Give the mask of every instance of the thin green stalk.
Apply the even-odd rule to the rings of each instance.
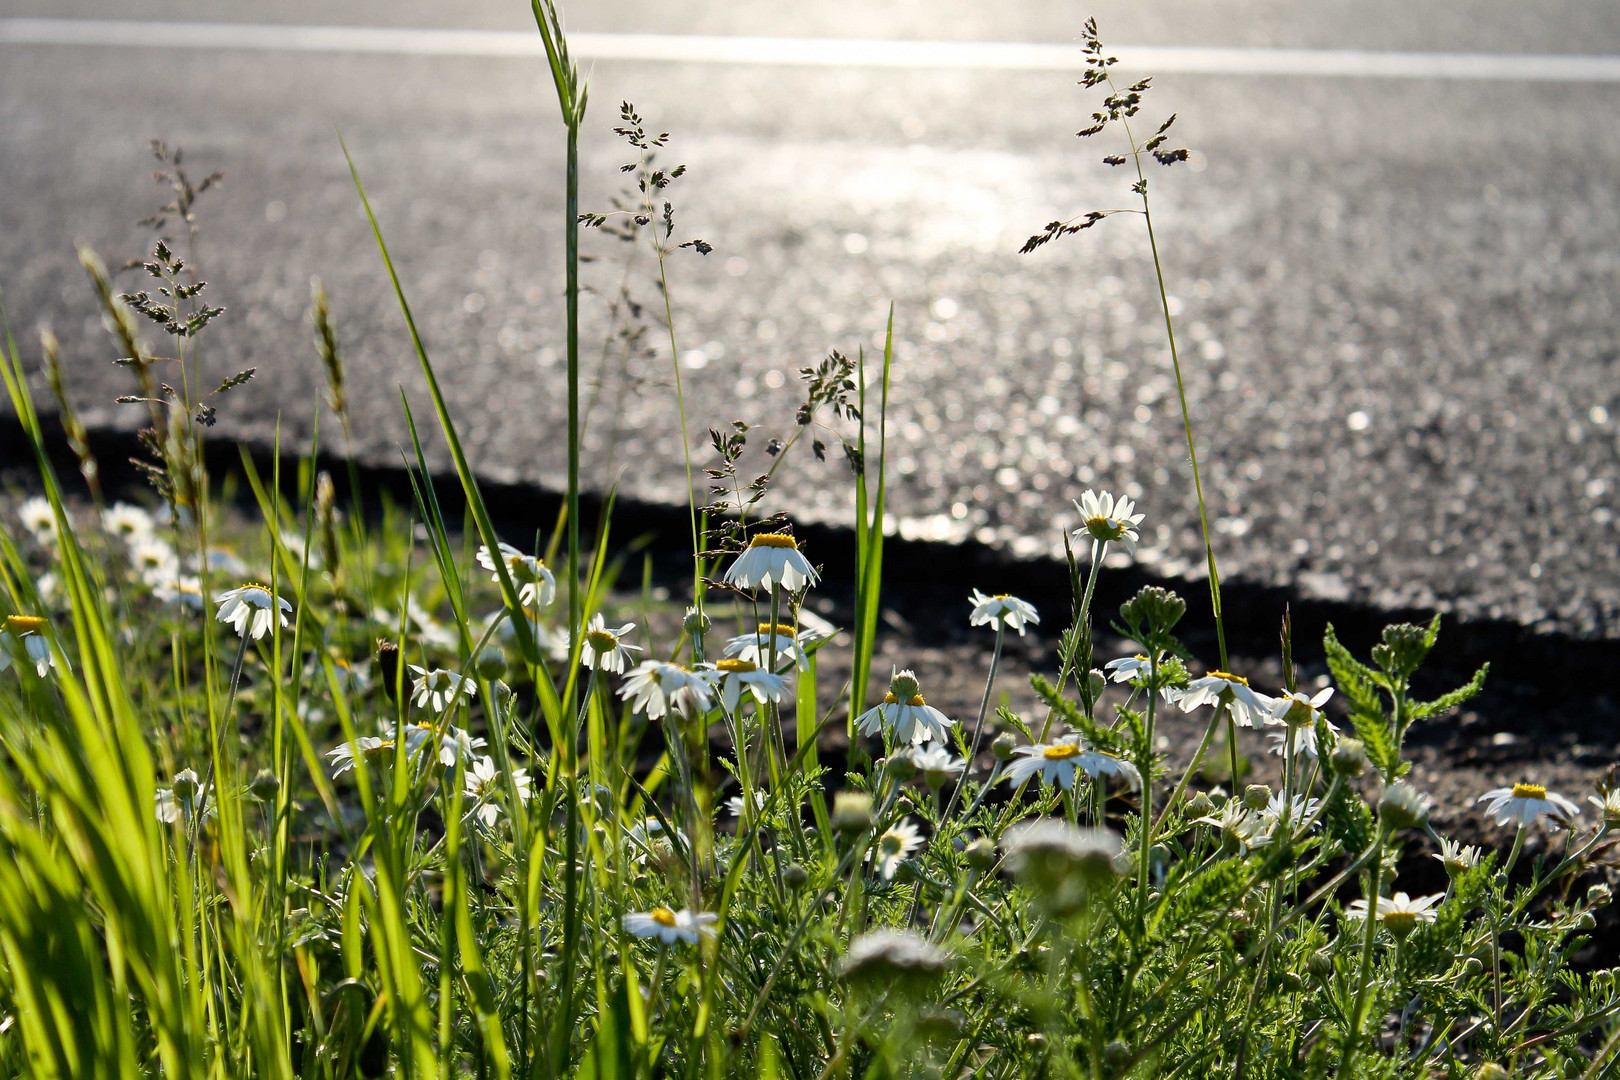
[[[1005,635],[1005,619],[998,619],[996,636],[985,686],[969,746],[968,755],[964,764],[962,780],[956,785],[943,813],[940,817],[941,823],[949,818],[958,801],[978,754],[989,702],[1002,654]]]
[[[1375,852],[1370,888],[1365,897],[1368,906],[1358,972],[1356,997],[1349,1017],[1350,1029],[1346,1034],[1338,1075],[1344,1077],[1352,1076],[1350,1069],[1358,1048],[1370,988],[1372,963],[1376,935],[1380,923],[1378,913],[1383,865],[1381,847],[1386,835],[1385,828],[1380,824],[1373,848]]]

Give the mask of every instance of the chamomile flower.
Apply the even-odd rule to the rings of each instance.
[[[715,936],[714,924],[718,921],[718,914],[706,912],[694,912],[688,909],[675,910],[660,906],[648,912],[626,914],[623,918],[624,929],[640,938],[655,938],[666,945],[681,942],[696,944],[702,936]]]
[[[795,664],[801,670],[809,670],[808,646],[820,640],[819,636],[807,630],[796,631],[792,625],[759,623],[754,632],[730,638],[723,651],[723,656],[750,661],[762,668],[766,665],[770,651],[774,649],[779,669]]]
[[[948,731],[955,723],[939,710],[927,705],[915,674],[909,670],[894,670],[890,687],[882,701],[856,719],[860,733],[870,735],[887,729],[899,744],[919,744],[931,741],[945,741]]]
[[[1055,783],[1065,790],[1073,788],[1077,770],[1090,777],[1123,776],[1134,790],[1140,790],[1142,781],[1139,771],[1130,763],[1103,752],[1087,748],[1078,734],[1071,734],[1055,741],[1016,748],[1005,770],[1005,777],[1008,782],[1018,784],[1039,774],[1044,785]]]
[[[102,517],[103,528],[110,535],[132,542],[152,535],[155,526],[151,515],[143,509],[120,501],[105,511]]]
[[[630,653],[641,651],[641,647],[624,642],[622,638],[635,628],[636,623],[627,623],[615,629],[608,628],[602,615],[600,612],[594,614],[584,630],[581,661],[586,667],[599,671],[623,673],[632,657]]]
[[[1272,699],[1253,690],[1245,678],[1226,672],[1216,670],[1191,681],[1187,687],[1177,695],[1177,702],[1182,710],[1189,713],[1204,705],[1217,706],[1228,702],[1232,717],[1238,726],[1252,727],[1265,722],[1271,715]]]
[[[1434,894],[1414,899],[1404,892],[1397,892],[1391,897],[1377,897],[1373,906],[1374,915],[1387,930],[1398,939],[1404,939],[1421,923],[1433,923],[1437,915],[1436,908],[1444,898],[1444,894]],[[1359,921],[1368,918],[1369,902],[1363,898],[1351,902],[1344,910],[1345,917]]]
[[[464,704],[477,695],[477,684],[455,672],[444,669],[427,670],[417,665],[410,665],[409,670],[416,676],[412,682],[412,701],[417,708],[430,707],[434,713],[442,712],[453,700]]]
[[[1081,513],[1083,524],[1077,533],[1084,533],[1101,544],[1116,543],[1133,553],[1139,537],[1137,529],[1145,515],[1133,514],[1134,504],[1129,497],[1121,497],[1116,501],[1114,496],[1106,491],[1099,493],[1088,489],[1075,504]]]
[[[744,589],[770,589],[777,584],[790,593],[817,584],[818,576],[814,568],[799,550],[796,539],[789,533],[757,533],[751,538],[749,547],[736,558],[724,575],[725,583]]]
[[[1285,803],[1282,792],[1277,792],[1272,794],[1266,805],[1259,813],[1262,820],[1275,824],[1281,823],[1286,808],[1289,827],[1296,827],[1311,819],[1320,805],[1320,800],[1301,794],[1294,795]]]
[[[1485,814],[1501,826],[1527,827],[1543,816],[1548,816],[1561,825],[1581,813],[1577,805],[1565,797],[1548,791],[1542,784],[1519,783],[1510,788],[1501,788],[1486,792],[1476,802],[1486,803]]]
[[[788,683],[785,675],[763,671],[754,662],[738,659],[723,659],[711,664],[704,664],[702,670],[718,682],[721,702],[727,713],[735,716],[745,692],[749,694],[762,706],[768,702],[780,702],[786,699],[788,692]]]
[[[55,543],[57,536],[57,525],[54,511],[48,499],[36,496],[25,500],[18,508],[18,516],[21,523],[33,536],[36,541],[42,543]]]
[[[493,827],[501,812],[498,801],[505,786],[492,758],[486,755],[476,761],[464,774],[464,788],[466,796],[475,802],[471,811],[488,827]],[[519,798],[525,802],[532,795],[532,781],[526,769],[516,767],[511,776]]]
[[[724,805],[726,809],[733,817],[742,818],[745,805],[742,794],[738,794],[727,799]],[[754,812],[756,816],[762,811],[767,800],[767,796],[764,791],[756,789],[753,793]]]
[[[1224,803],[1217,814],[1196,818],[1193,823],[1207,825],[1217,830],[1221,837],[1223,848],[1239,855],[1246,855],[1252,850],[1268,845],[1271,841],[1276,819],[1269,820],[1243,806],[1241,800],[1234,798]]]
[[[228,590],[215,598],[220,605],[217,616],[218,621],[231,625],[239,637],[251,636],[252,640],[259,640],[272,629],[273,621],[279,614],[280,626],[288,625],[287,612],[292,611],[292,605],[286,599],[275,596],[267,586],[250,582],[236,589]]]
[[[886,881],[893,879],[901,862],[905,861],[923,842],[916,826],[907,819],[902,819],[882,834],[873,846],[869,858],[876,872]]]
[[[1481,858],[1480,848],[1470,845],[1465,846],[1454,840],[1443,838],[1440,840],[1441,850],[1432,856],[1442,863],[1449,877],[1455,877],[1477,865]]]
[[[128,545],[128,554],[131,567],[148,587],[155,587],[158,583],[172,579],[180,573],[180,565],[177,555],[169,544],[154,535],[145,535],[133,538]]]
[[[50,643],[43,632],[46,628],[46,621],[43,617],[13,614],[5,617],[0,624],[0,671],[9,667],[14,658],[33,664],[39,677],[44,677],[55,662]]]
[[[953,775],[962,771],[965,764],[964,760],[954,756],[944,744],[935,743],[912,752],[911,757],[912,762],[930,788],[939,788]]]
[[[158,788],[154,794],[154,807],[155,815],[160,823],[172,824],[183,819],[189,820],[198,811],[202,785],[194,770],[187,767],[173,776],[171,788]],[[212,799],[205,799],[201,809],[204,820],[214,816],[215,810]]]
[[[1034,606],[1023,600],[1008,594],[987,595],[974,588],[968,600],[972,606],[970,626],[992,625],[998,629],[1012,629],[1024,637],[1026,625],[1037,625],[1041,621]]]
[[[1271,699],[1267,723],[1287,725],[1292,728],[1313,727],[1321,714],[1322,707],[1334,694],[1333,687],[1326,687],[1310,698],[1298,692],[1286,693],[1281,698]]]
[[[373,736],[359,736],[351,743],[345,742],[327,753],[333,767],[332,774],[334,778],[355,768],[356,759],[362,757],[369,763],[375,765],[380,764],[393,753],[395,743],[390,739],[385,739]]]
[[[414,762],[419,754],[436,750],[436,757],[440,764],[447,767],[453,766],[461,759],[472,760],[473,752],[486,746],[486,740],[481,737],[474,737],[466,730],[453,726],[442,727],[434,723],[419,723],[406,725],[403,738],[407,757]],[[397,737],[395,731],[390,727],[384,731],[385,738],[391,741]]]
[[[695,672],[677,663],[647,659],[632,669],[618,695],[651,720],[659,720],[672,709],[697,715],[706,714],[712,707],[712,685],[703,673]]]
[[[1105,675],[1112,682],[1130,684],[1144,689],[1153,673],[1154,663],[1146,654],[1138,653],[1108,662],[1104,666]],[[1162,685],[1159,690],[1160,698],[1168,704],[1174,704],[1180,692],[1170,685]],[[1161,680],[1164,676],[1165,665],[1169,657],[1161,653],[1158,664]]]
[[[518,591],[519,604],[525,608],[545,609],[554,602],[556,594],[556,579],[542,559],[524,554],[512,545],[502,542],[498,544],[499,556]],[[493,572],[491,580],[499,583],[500,577],[497,563],[486,545],[480,547],[476,557],[482,567]]]
[[[1588,801],[1594,805],[1601,814],[1605,825],[1612,828],[1620,825],[1620,788],[1615,788],[1602,793],[1602,799],[1595,796],[1589,796]]]

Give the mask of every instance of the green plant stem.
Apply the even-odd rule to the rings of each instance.
[[[1349,1017],[1350,1030],[1347,1032],[1337,1076],[1348,1077],[1352,1075],[1350,1069],[1359,1045],[1363,1021],[1370,989],[1373,954],[1379,922],[1378,912],[1383,869],[1382,846],[1387,837],[1387,829],[1380,823],[1373,850],[1378,853],[1374,856],[1370,888],[1365,896],[1367,911],[1360,957],[1355,1001]]]
[[[978,754],[989,703],[1003,650],[1005,631],[1005,621],[998,619],[996,636],[986,682],[969,747],[968,755],[964,764],[962,781],[954,786],[952,795],[939,819],[942,823],[948,820],[958,801]]]

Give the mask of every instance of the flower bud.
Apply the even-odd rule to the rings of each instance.
[[[889,757],[885,764],[885,771],[888,776],[897,783],[904,783],[916,777],[918,773],[918,768],[911,754],[907,751],[899,751]]]
[[[1469,956],[1465,961],[1463,965],[1463,972],[1470,978],[1479,976],[1485,971],[1484,964],[1478,957]]]
[[[1398,781],[1386,788],[1378,803],[1379,814],[1382,820],[1393,829],[1399,829],[1418,826],[1427,821],[1430,813],[1431,800],[1404,781]]]
[[[998,760],[1005,761],[1011,759],[1018,744],[1012,733],[1003,732],[995,739],[992,745],[993,754]]]
[[[972,868],[980,872],[985,872],[993,868],[997,861],[996,847],[987,837],[979,837],[967,845],[963,852],[964,861]]]
[[[1096,701],[1101,695],[1107,684],[1107,677],[1104,671],[1097,669],[1092,669],[1088,676],[1088,686],[1091,700]]]
[[[1113,1040],[1104,1045],[1102,1053],[1104,1062],[1112,1069],[1116,1069],[1127,1063],[1132,1058],[1132,1052],[1128,1044],[1121,1040]]]
[[[1502,1065],[1492,1062],[1481,1063],[1472,1075],[1472,1080],[1511,1080],[1511,1075]]]
[[[1331,755],[1330,762],[1335,772],[1342,777],[1350,778],[1359,777],[1366,769],[1368,762],[1365,746],[1360,740],[1340,737]]]
[[[1582,932],[1588,932],[1594,930],[1597,924],[1595,917],[1590,911],[1582,912],[1576,917],[1574,925],[1576,930]]]
[[[274,798],[281,785],[278,777],[270,769],[260,769],[249,784],[249,790],[254,797],[262,801],[269,801]]]
[[[1325,978],[1331,975],[1334,969],[1332,954],[1324,948],[1311,953],[1306,960],[1307,970],[1314,976],[1318,978]]]
[[[1262,784],[1251,784],[1245,788],[1242,800],[1242,804],[1245,808],[1257,811],[1265,809],[1271,798],[1272,792],[1268,785]]]
[[[1588,905],[1595,908],[1607,906],[1612,901],[1612,890],[1606,883],[1597,883],[1588,888],[1586,895],[1586,901]]]
[[[803,888],[808,881],[809,877],[808,871],[803,865],[796,863],[790,863],[783,869],[783,881],[788,887],[796,890]]]
[[[172,789],[175,796],[181,799],[188,799],[194,797],[200,789],[200,784],[196,773],[189,768],[176,773],[172,781]]]
[[[1187,801],[1186,812],[1196,817],[1206,816],[1214,812],[1215,807],[1208,795],[1202,792],[1197,792]]]
[[[478,673],[488,680],[494,681],[500,679],[507,671],[507,660],[502,650],[498,648],[487,648],[478,655],[477,668]]]
[[[832,826],[838,831],[853,834],[870,830],[874,824],[871,797],[865,793],[854,791],[843,791],[835,795],[831,821]]]
[[[695,607],[690,607],[686,610],[683,620],[683,628],[687,634],[695,639],[700,639],[710,630],[711,621],[707,615]]]

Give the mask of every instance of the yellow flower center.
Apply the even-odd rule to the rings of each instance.
[[[1545,786],[1536,784],[1520,783],[1513,786],[1512,793],[1513,798],[1545,799],[1547,793]]]
[[[1003,601],[1009,599],[1010,599],[1010,594],[996,594],[990,599]]]
[[[758,670],[756,664],[752,662],[738,659],[723,659],[716,662],[715,666],[717,670],[729,673],[746,673]]]
[[[1064,760],[1078,756],[1083,752],[1080,746],[1076,743],[1061,743],[1045,747],[1042,752],[1042,756],[1048,760]]]
[[[793,637],[795,633],[794,629],[791,625],[759,623],[755,629],[758,636],[780,636]]]
[[[1386,911],[1380,914],[1380,921],[1394,933],[1399,934],[1409,931],[1414,928],[1417,920],[1417,913],[1406,911]]]
[[[763,533],[754,535],[750,542],[750,547],[764,547],[797,549],[796,539],[791,534],[779,533]]]
[[[618,638],[608,631],[587,631],[586,640],[595,652],[602,653],[613,651],[618,645]]]
[[[1208,673],[1208,677],[1219,679],[1238,684],[1246,687],[1250,685],[1248,679],[1228,672],[1217,670],[1213,670]]]
[[[908,706],[915,706],[919,707],[927,705],[925,700],[920,693],[909,697],[905,702]],[[882,703],[886,704],[897,704],[900,700],[893,691],[886,693]]]
[[[240,588],[243,590],[258,590],[268,594],[272,591],[269,586],[256,582],[249,581],[243,584]]]
[[[37,632],[45,626],[46,619],[38,616],[16,615],[8,615],[4,621],[4,630],[16,637],[20,637]]]
[[[676,913],[667,907],[655,907],[648,915],[655,922],[666,928],[673,928],[677,926]]]

